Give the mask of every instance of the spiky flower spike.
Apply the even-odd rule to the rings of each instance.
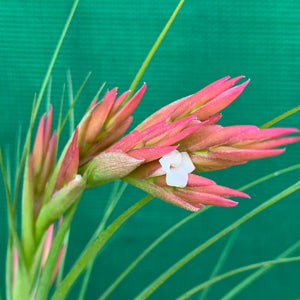
[[[212,181],[191,173],[221,169],[234,165],[245,163],[250,160],[273,156],[281,153],[285,150],[272,148],[299,141],[300,137],[282,137],[288,134],[298,132],[296,128],[283,128],[261,129],[255,126],[247,125],[223,127],[215,124],[221,118],[219,111],[224,108],[237,98],[249,82],[249,80],[239,85],[234,86],[243,76],[231,79],[225,77],[211,84],[195,94],[176,101],[159,110],[139,125],[134,131],[114,145],[109,149],[122,151],[137,159],[144,159],[141,165],[123,179],[128,182],[163,200],[190,210],[197,210],[206,204],[224,206],[234,206],[238,203],[223,197],[231,196],[236,197],[249,197],[245,194],[216,184]],[[159,159],[161,149],[169,149],[169,153],[165,154]],[[171,147],[176,147],[176,151]]]
[[[53,112],[52,105],[50,107],[47,119],[45,114],[41,117],[40,122],[38,126],[37,132],[34,144],[32,154],[29,155],[28,162],[28,180],[31,184],[31,194],[33,198],[32,202],[34,210],[34,214],[35,218],[38,214],[42,203],[41,203],[44,193],[46,184],[49,177],[54,167],[55,163],[57,147],[57,134],[55,130],[52,135],[51,134],[52,116]]]
[[[146,84],[144,84],[140,90],[127,102],[124,104],[125,99],[129,95],[130,90],[122,94],[117,99],[117,87],[107,92],[99,103],[93,102],[90,108],[83,118],[79,125],[78,139],[79,155],[80,161],[79,165],[82,166],[119,139],[126,131],[130,125],[133,119],[131,115],[141,100],[146,89]]]

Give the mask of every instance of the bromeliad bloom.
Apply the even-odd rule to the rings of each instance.
[[[88,111],[84,116],[78,127],[78,138],[79,156],[80,160],[79,165],[82,166],[118,140],[126,131],[129,127],[133,119],[131,115],[141,100],[146,89],[146,84],[144,84],[140,90],[130,99],[126,103],[126,99],[131,91],[129,90],[122,94],[117,99],[117,88],[107,91],[102,100],[97,103],[97,99],[92,102]]]
[[[231,126],[225,127],[216,124],[222,116],[218,113],[237,98],[249,82],[248,80],[241,84],[234,86],[243,76],[236,77],[231,79],[227,76],[209,85],[195,94],[176,101],[159,110],[140,124],[136,129],[101,153],[93,160],[91,175],[88,179],[88,185],[100,184],[105,182],[105,174],[109,174],[107,180],[121,178],[130,183],[163,200],[190,210],[197,210],[205,204],[224,206],[233,206],[237,203],[224,197],[249,197],[245,194],[216,184],[212,181],[191,173],[193,171],[198,172],[214,170],[245,163],[250,160],[272,156],[282,153],[285,149],[272,149],[282,145],[299,141],[300,137],[284,137],[282,136],[299,131],[294,128],[281,128],[261,129],[252,125]],[[122,164],[128,167],[122,168]]]

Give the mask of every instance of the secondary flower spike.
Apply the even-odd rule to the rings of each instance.
[[[279,146],[300,141],[300,137],[286,137],[287,134],[298,132],[296,128],[277,128],[261,129],[252,125],[241,125],[224,127],[216,124],[221,118],[219,112],[237,98],[249,82],[248,80],[241,84],[234,86],[244,76],[240,76],[232,79],[225,77],[209,85],[195,94],[176,101],[164,107],[145,120],[132,132],[108,149],[118,149],[137,158],[146,160],[123,179],[128,182],[163,200],[190,210],[197,210],[206,204],[224,206],[233,206],[238,203],[223,197],[249,197],[246,194],[218,185],[213,182],[191,173],[221,169],[236,165],[245,163],[250,160],[268,157],[282,153],[285,149],[273,149]],[[151,146],[157,149],[161,147],[177,147],[173,150],[159,157],[151,155],[150,150]],[[195,168],[184,167],[183,171],[179,166],[182,155],[184,155],[189,165]]]
[[[93,102],[90,108],[83,118],[78,127],[78,138],[79,156],[80,160],[79,165],[82,166],[118,140],[126,131],[130,125],[133,119],[131,115],[141,100],[146,90],[146,84],[144,84],[140,90],[130,99],[125,103],[124,101],[131,91],[126,91],[117,98],[117,88],[107,91],[103,98],[99,103]]]

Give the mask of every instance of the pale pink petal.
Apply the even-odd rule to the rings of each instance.
[[[116,99],[110,112],[109,117],[112,117],[113,114],[116,113],[116,112],[120,106],[124,101],[129,94],[130,94],[131,90],[129,90],[127,91],[122,94]]]
[[[287,137],[285,138],[280,138],[267,141],[263,142],[256,143],[244,145],[239,146],[239,148],[256,149],[268,149],[273,148],[284,145],[297,142],[300,141],[300,137]]]
[[[117,89],[115,88],[110,91],[107,91],[101,102],[100,102],[94,107],[92,112],[89,118],[89,121],[86,129],[85,130],[85,140],[87,143],[91,143],[96,142],[96,139],[100,132],[102,127],[104,124],[111,109],[117,94]]]
[[[107,128],[111,127],[113,128],[117,128],[119,124],[126,120],[133,112],[137,106],[140,102],[146,90],[146,85],[145,82],[141,89],[137,91],[135,95],[122,107],[119,109],[109,121],[107,125]]]
[[[50,105],[49,112],[47,118],[46,125],[45,123],[44,138],[44,146],[45,152],[47,152],[46,150],[48,147],[49,142],[51,133],[51,129],[52,121],[53,110],[52,105]],[[46,154],[47,153],[44,153],[44,157]]]
[[[45,113],[41,118],[39,123],[35,140],[32,153],[34,170],[34,174],[38,174],[40,171],[42,167],[44,151],[44,129],[45,117]]]
[[[185,199],[192,204],[195,203],[199,203],[209,205],[219,206],[228,207],[236,206],[238,203],[229,199],[225,198],[215,195],[203,193],[200,193],[187,190],[179,189],[181,190],[177,189],[173,191],[175,195],[183,199]]]
[[[247,149],[240,149],[228,147],[219,147],[214,149],[210,152],[212,157],[214,157],[222,159],[226,159],[234,161],[244,161],[263,158],[277,155],[282,153],[286,150],[284,149],[270,149],[265,150]]]
[[[242,92],[246,86],[249,82],[249,80],[247,80],[247,81],[224,92],[215,98],[211,101],[207,103],[195,112],[193,113],[196,114],[198,119],[202,121],[217,113],[221,110],[223,109],[236,99]]]
[[[154,160],[156,160],[169,153],[175,150],[176,150],[177,146],[167,146],[165,147],[152,147],[140,148],[129,151],[128,154],[129,155],[137,159],[144,159],[146,163]]]

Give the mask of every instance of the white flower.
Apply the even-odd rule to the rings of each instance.
[[[190,157],[187,152],[180,152],[175,150],[162,157],[159,161],[163,169],[166,173],[166,181],[169,186],[184,187],[187,185],[188,178],[188,174],[192,172],[195,168]]]

